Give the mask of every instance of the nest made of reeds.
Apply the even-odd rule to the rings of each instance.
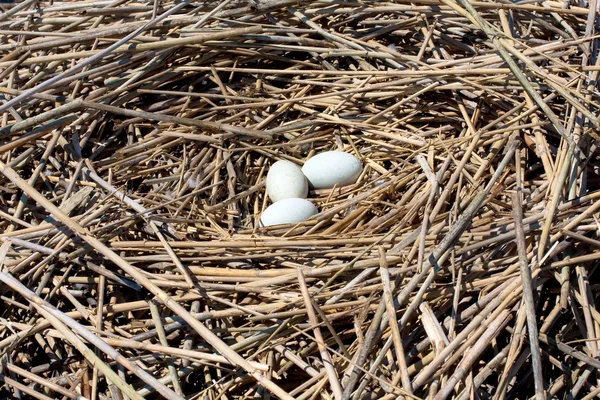
[[[147,2],[117,0],[48,2],[28,0],[2,5],[0,35],[0,397],[24,399],[344,399],[590,399],[600,395],[600,315],[597,310],[599,243],[598,76],[599,68],[596,2],[427,0],[413,2],[265,0],[206,2],[158,0]],[[311,155],[330,150],[343,150],[361,159],[364,169],[356,184],[309,193],[321,212],[303,223],[263,228],[257,222],[268,203],[264,181],[270,165],[285,158],[301,166]]]

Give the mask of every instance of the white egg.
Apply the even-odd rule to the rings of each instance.
[[[299,198],[288,198],[277,202],[268,207],[263,213],[260,220],[261,226],[267,226],[283,224],[299,223],[318,213],[317,209],[310,201]]]
[[[267,175],[266,184],[267,195],[274,203],[287,198],[306,198],[308,193],[308,184],[304,175],[299,167],[295,164],[289,161],[281,160],[275,163],[271,166]]]
[[[330,151],[316,155],[307,161],[302,168],[302,171],[308,180],[311,186],[316,189],[324,189],[331,188],[337,185],[338,187],[348,185],[356,182],[362,170],[361,162],[354,156],[348,153],[337,151]]]

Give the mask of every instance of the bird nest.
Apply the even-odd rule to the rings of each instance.
[[[596,308],[599,251],[598,68],[596,2],[508,2],[455,0],[339,1],[266,0],[262,1],[25,1],[3,5],[0,17],[0,398],[119,399],[417,399],[592,398],[598,395],[600,316]],[[270,203],[265,193],[265,177],[271,164],[286,159],[300,166],[313,155],[334,149],[352,154],[362,162],[363,170],[355,184],[309,192],[320,213],[299,224],[260,227],[260,215]]]

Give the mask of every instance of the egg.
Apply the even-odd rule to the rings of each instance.
[[[351,154],[339,151],[330,151],[316,155],[307,161],[301,169],[311,186],[316,189],[324,189],[348,185],[356,182],[362,170],[362,166],[360,160]]]
[[[306,198],[308,193],[308,184],[306,179],[300,168],[295,164],[289,161],[282,160],[276,162],[271,166],[267,175],[266,184],[266,190],[269,197],[274,203],[287,198]]]
[[[267,226],[283,224],[299,223],[318,213],[317,209],[310,201],[299,198],[288,198],[279,201],[273,204],[266,209],[261,216],[260,221],[261,226]]]

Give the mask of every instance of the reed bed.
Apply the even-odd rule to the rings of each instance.
[[[590,399],[600,395],[600,315],[596,307],[600,253],[598,129],[599,123],[597,5],[596,1],[479,1],[457,0],[381,1],[225,0],[220,2],[155,0],[27,1],[0,5],[0,321],[0,397],[23,399],[372,399]],[[321,213],[301,224],[261,228],[257,220],[267,205],[264,180],[271,164],[284,158],[300,165],[314,154],[330,150],[343,150],[360,158],[365,169],[354,185],[309,193]]]

